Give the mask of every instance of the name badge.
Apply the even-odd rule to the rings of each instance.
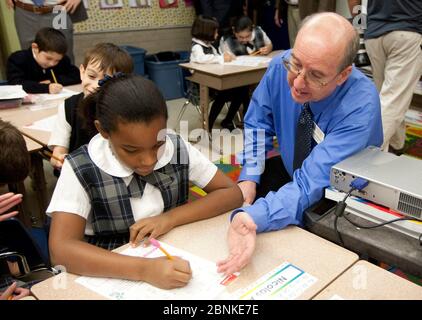
[[[317,143],[318,144],[322,142],[325,138],[325,134],[324,133],[314,121],[313,136],[313,138]]]

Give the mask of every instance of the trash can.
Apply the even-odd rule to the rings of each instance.
[[[147,51],[145,49],[127,45],[120,46],[120,49],[121,48],[128,52],[132,58],[134,63],[134,73],[140,75],[145,76],[145,55]]]
[[[176,52],[166,51],[151,55],[146,55],[145,60],[146,70],[149,77],[158,87],[166,100],[169,100],[184,97],[186,89],[185,78],[185,74],[179,64],[182,63],[189,62],[189,57],[190,53],[187,51],[174,51]]]

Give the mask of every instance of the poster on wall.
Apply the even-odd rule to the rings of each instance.
[[[123,7],[123,1],[121,0],[100,0],[100,8],[103,9],[119,9]]]
[[[160,9],[161,8],[174,8],[178,7],[178,0],[159,0]]]
[[[140,8],[151,7],[151,0],[129,0],[128,3],[129,3],[129,7],[134,8]]]

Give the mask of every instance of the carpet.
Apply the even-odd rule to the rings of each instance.
[[[407,124],[406,127],[406,138],[404,150],[404,153],[408,155],[422,160],[422,127]]]

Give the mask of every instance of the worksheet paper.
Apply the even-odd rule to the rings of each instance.
[[[57,107],[60,102],[76,94],[78,94],[78,92],[70,90],[66,88],[63,88],[60,93],[54,94],[38,94],[34,95],[35,97],[35,103],[30,105],[29,108],[32,111],[46,109],[50,108]]]
[[[227,65],[231,65],[246,66],[255,67],[261,65],[268,65],[271,60],[272,59],[268,57],[256,56],[249,56],[243,55],[245,56],[237,56],[236,59],[230,62],[226,62],[223,64]]]
[[[245,288],[239,290],[233,295],[233,299],[258,300],[291,300],[295,299],[301,295],[317,281],[315,277],[305,272],[299,268],[286,261],[274,269],[261,277],[256,281]]]
[[[22,85],[3,85],[1,86],[0,87],[0,100],[18,99],[23,98],[28,94],[22,89]]]
[[[222,274],[218,274],[216,264],[187,252],[164,243],[160,242],[163,248],[173,256],[178,256],[189,261],[192,271],[192,278],[186,287],[168,290],[160,289],[142,281],[136,281],[106,278],[99,278],[82,276],[76,279],[76,282],[97,293],[110,299],[117,300],[192,300],[215,299],[225,296],[225,285],[221,284],[225,278]],[[129,247],[120,253],[131,256],[145,257],[150,258],[165,256],[160,250],[152,246],[146,247],[140,246],[136,248]]]
[[[54,128],[55,124],[55,123],[57,120],[57,115],[54,115],[49,117],[36,121],[30,125],[25,126],[25,128],[39,130],[50,132],[52,132]]]

